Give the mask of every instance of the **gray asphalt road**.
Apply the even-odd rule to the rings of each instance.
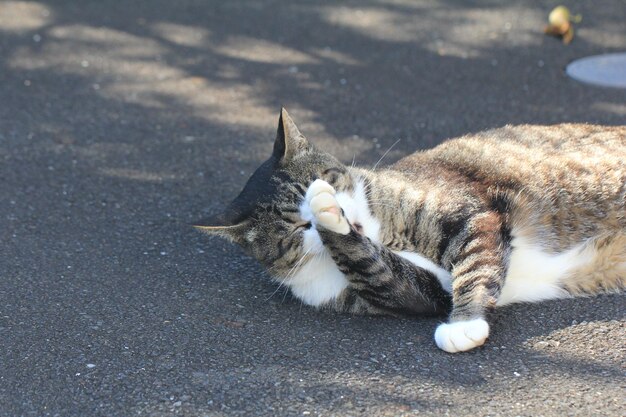
[[[260,415],[502,415],[507,416],[624,415],[626,334],[623,295],[515,306],[498,311],[489,344],[468,354],[450,355],[436,349],[431,337],[438,321],[355,317],[322,313],[303,306],[272,284],[257,264],[230,245],[195,233],[187,224],[225,206],[271,149],[279,107],[285,104],[309,139],[345,160],[372,166],[397,139],[401,139],[384,160],[389,163],[416,149],[432,146],[451,136],[512,123],[587,122],[622,125],[626,119],[626,92],[581,85],[565,77],[563,67],[577,57],[626,49],[626,11],[621,0],[567,3],[584,18],[568,48],[541,33],[553,1],[347,1],[339,5],[331,1],[44,1],[0,1],[0,416]]]

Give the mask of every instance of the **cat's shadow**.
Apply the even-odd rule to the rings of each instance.
[[[288,310],[296,308],[306,317],[316,317],[319,326],[338,333],[333,336],[340,340],[354,338],[356,334],[368,335],[357,339],[355,355],[368,362],[370,353],[381,349],[396,355],[396,360],[388,364],[368,364],[379,373],[388,377],[400,375],[410,379],[416,376],[445,382],[454,386],[481,385],[487,383],[500,383],[490,378],[494,375],[509,374],[513,376],[544,374],[566,375],[572,378],[621,378],[619,344],[622,339],[624,295],[614,294],[595,297],[555,300],[532,304],[518,304],[499,308],[491,317],[491,335],[486,344],[470,352],[449,354],[439,350],[435,345],[432,335],[437,325],[444,321],[446,317],[416,317],[406,318],[354,316],[302,308],[298,301],[288,296],[281,307]],[[341,367],[334,363],[328,368],[357,371],[362,368],[344,362]],[[411,365],[404,368],[401,363]]]
[[[256,304],[249,310],[241,310],[242,319],[250,321],[259,333],[277,330],[265,322],[280,323],[280,332],[274,341],[284,362],[281,366],[298,368],[305,372],[347,373],[369,376],[376,373],[384,380],[388,378],[417,378],[436,381],[452,386],[492,384],[505,384],[493,376],[508,375],[512,377],[536,375],[560,375],[575,379],[598,378],[620,378],[623,346],[624,294],[618,294],[547,301],[530,304],[515,304],[499,308],[492,314],[490,336],[485,345],[466,353],[450,354],[439,350],[434,343],[433,334],[438,324],[445,321],[445,317],[410,317],[360,316],[315,309],[304,305],[283,287],[279,288],[255,261],[244,256],[241,251],[215,239],[214,244],[241,260],[234,265],[242,270],[228,270],[225,258],[213,267],[230,272],[219,281],[228,282],[239,281],[239,287],[245,291],[255,291]],[[255,283],[239,278],[251,274],[251,269],[256,276]]]
[[[494,334],[506,333],[507,345],[514,345],[525,344],[528,340],[536,337],[549,336],[554,333],[574,326],[595,322],[603,322],[624,319],[624,296],[620,294],[607,294],[594,297],[587,297],[552,300],[530,304],[526,303],[514,304],[498,308],[492,315],[492,330]]]

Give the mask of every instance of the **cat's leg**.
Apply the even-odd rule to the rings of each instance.
[[[420,268],[381,245],[376,244],[352,228],[349,234],[345,235],[318,228],[322,241],[339,269],[346,277],[349,283],[343,298],[339,299],[341,310],[357,313],[369,313],[403,315],[435,315],[450,312],[451,298],[435,275],[428,270]],[[369,307],[364,311],[364,304]]]
[[[429,271],[417,267],[381,245],[373,243],[370,239],[357,232],[348,222],[334,196],[334,189],[321,180],[318,184],[313,183],[308,194],[316,228],[325,247],[342,273],[346,276],[350,284],[344,292],[335,302],[335,306],[338,310],[359,313],[424,314],[439,314],[448,310],[450,303],[449,295],[444,291],[435,275]]]
[[[448,323],[441,324],[435,331],[435,340],[438,347],[450,353],[466,351],[482,345],[489,336],[489,325],[486,319],[487,314],[494,309],[499,296],[505,273],[506,253],[506,245],[501,236],[501,220],[499,214],[492,212],[486,212],[477,215],[470,219],[466,228],[467,234],[452,260],[452,287],[453,307]]]

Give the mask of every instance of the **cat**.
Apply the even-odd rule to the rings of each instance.
[[[255,171],[237,198],[221,213],[195,227],[238,243],[298,298],[309,305],[358,314],[433,315],[449,313],[448,322],[437,326],[434,337],[438,347],[447,352],[466,351],[484,344],[489,335],[489,314],[496,306],[623,290],[626,282],[626,126],[605,127],[579,124],[548,126],[508,126],[447,141],[434,148],[409,155],[386,169],[374,170],[346,166],[331,155],[315,148],[300,132],[286,110],[282,108],[272,156]]]

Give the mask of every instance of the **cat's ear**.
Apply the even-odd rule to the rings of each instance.
[[[281,113],[279,119],[276,139],[274,144],[273,155],[277,160],[289,160],[295,155],[304,150],[308,147],[308,142],[298,129],[295,123],[289,115],[285,108],[281,108]]]
[[[196,222],[193,226],[196,230],[209,235],[219,236],[238,243],[243,239],[247,223],[246,220],[236,224],[230,224],[223,215],[218,215],[211,218]]]

